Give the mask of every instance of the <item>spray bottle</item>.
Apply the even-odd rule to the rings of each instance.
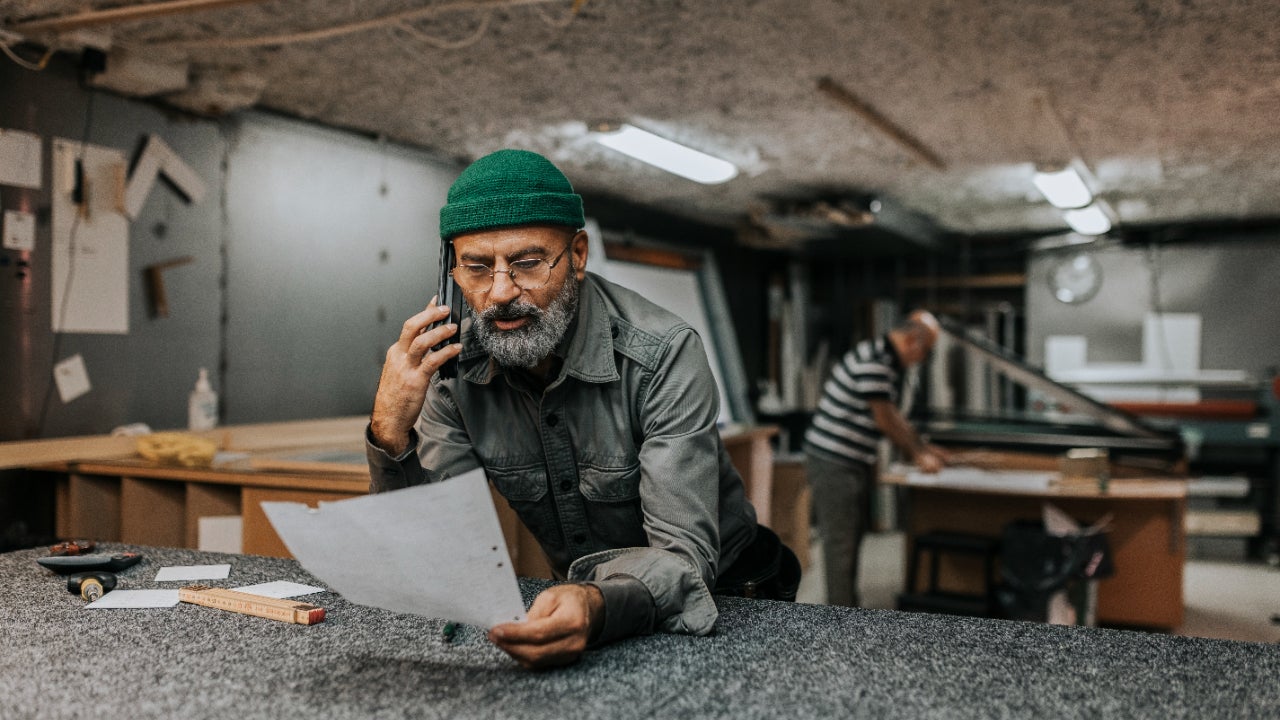
[[[189,398],[189,431],[196,431],[210,430],[216,427],[218,419],[218,396],[211,386],[206,368],[200,368],[197,382]]]

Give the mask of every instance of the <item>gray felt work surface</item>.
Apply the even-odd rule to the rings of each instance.
[[[65,581],[34,563],[44,550],[24,550],[0,556],[0,719],[42,718],[727,718],[1280,718],[1280,646],[1134,632],[722,598],[717,631],[707,638],[662,634],[630,639],[585,654],[574,666],[550,671],[526,672],[486,640],[483,629],[463,626],[451,643],[442,640],[443,621],[358,606],[329,591],[297,598],[327,608],[326,621],[310,627],[182,603],[172,609],[84,610],[84,600],[67,592]],[[281,579],[323,586],[292,560],[160,548],[101,545],[100,551],[141,551],[145,561],[119,575],[122,590],[186,585],[153,580],[161,566],[231,563],[230,578],[202,583],[226,588]],[[527,604],[546,582],[521,580]]]

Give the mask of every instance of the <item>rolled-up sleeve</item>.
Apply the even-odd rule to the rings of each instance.
[[[445,479],[461,474],[480,466],[461,416],[453,399],[451,383],[456,380],[442,380],[438,377],[433,380],[415,428],[410,431],[409,449],[399,456],[393,457],[374,444],[370,428],[366,430],[366,454],[370,470],[370,493],[377,493]]]
[[[572,564],[568,573],[571,580],[600,580],[619,575],[635,578],[647,588],[654,604],[654,620],[663,630],[702,635],[712,631],[718,614],[709,588],[713,586],[720,549],[718,516],[719,474],[718,394],[700,338],[687,325],[673,333],[642,394],[640,410],[643,438],[639,454],[641,468],[640,495],[644,527],[650,547],[614,549],[582,557]]]

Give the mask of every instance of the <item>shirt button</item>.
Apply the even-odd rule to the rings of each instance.
[[[558,417],[554,415],[549,415],[546,419],[546,423],[550,426],[555,427],[558,423]]]
[[[572,537],[572,541],[576,544],[582,544],[586,542],[586,538],[585,534],[581,533],[575,533]]]
[[[572,485],[571,481],[565,480],[560,483],[560,489],[566,492],[572,489]]]

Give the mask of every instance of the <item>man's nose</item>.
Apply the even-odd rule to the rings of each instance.
[[[492,302],[499,303],[504,303],[519,297],[523,291],[514,281],[509,272],[504,270],[495,272],[493,276],[492,285],[489,295]]]

